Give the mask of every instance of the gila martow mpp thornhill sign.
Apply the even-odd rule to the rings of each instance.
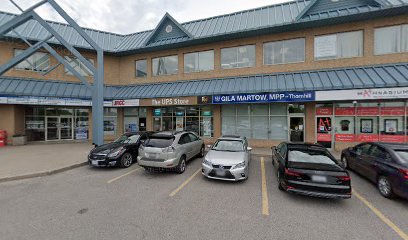
[[[272,102],[300,102],[315,101],[315,91],[308,91],[306,92],[284,92],[272,93],[250,94],[245,94],[223,95],[214,95],[212,98],[212,104],[235,103],[249,103]]]

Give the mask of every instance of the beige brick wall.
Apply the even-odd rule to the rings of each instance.
[[[74,76],[65,73],[65,68],[61,63],[61,65],[45,76],[40,73],[31,71],[23,70],[11,69],[4,75],[14,77],[32,78],[47,80],[57,80],[75,82],[81,81]],[[118,57],[113,56],[105,55],[104,61],[105,75],[105,84],[119,84],[119,80],[120,62]],[[10,42],[0,41],[0,64],[4,64],[14,56],[15,49],[25,49],[28,47],[26,45],[15,42]],[[96,54],[89,52],[80,52],[85,58],[92,59],[96,65],[97,63],[96,58]],[[63,50],[62,47],[53,47],[61,56],[73,56],[67,50]],[[55,64],[59,63],[56,59],[50,56],[50,67],[54,66]],[[88,81],[93,82],[93,77],[87,77]]]
[[[120,84],[136,84],[200,79],[233,76],[293,71],[310,70],[325,68],[332,68],[378,64],[405,62],[408,60],[408,53],[401,53],[375,56],[373,51],[374,41],[374,28],[379,27],[399,24],[408,23],[408,15],[400,16],[331,26],[284,33],[279,33],[254,37],[221,42],[212,44],[201,45],[163,51],[140,54],[120,58]],[[314,61],[314,36],[341,32],[354,31],[356,30],[364,30],[364,56],[360,57],[341,59]],[[306,38],[306,60],[302,63],[298,63],[278,65],[263,65],[263,43],[267,42],[295,38]],[[222,48],[243,45],[256,44],[256,66],[248,68],[221,70],[220,65],[220,56]],[[183,64],[184,58],[182,54],[192,52],[209,50],[214,49],[215,57],[214,70],[205,72],[195,73],[184,73]],[[151,68],[151,59],[157,57],[171,55],[178,55],[179,59],[179,73],[175,75],[152,77]],[[135,78],[135,61],[140,59],[147,59],[148,67],[148,74],[147,78]]]

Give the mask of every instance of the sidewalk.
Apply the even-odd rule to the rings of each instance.
[[[54,144],[50,143],[42,144],[30,144],[23,146],[8,146],[0,148],[0,182],[47,175],[62,171],[86,164],[88,153],[92,147],[92,145],[88,143],[62,143]]]

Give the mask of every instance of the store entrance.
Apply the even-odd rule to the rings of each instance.
[[[290,117],[289,121],[290,129],[289,133],[291,142],[304,142],[304,117],[299,117],[295,116],[297,117]]]
[[[45,141],[67,140],[73,140],[73,117],[71,116],[47,116],[46,119],[46,132],[45,137],[46,137]]]

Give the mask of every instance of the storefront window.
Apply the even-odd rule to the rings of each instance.
[[[355,117],[356,109],[355,104],[351,103],[339,103],[335,104],[335,121],[334,125],[335,133],[335,141],[338,142],[353,142],[356,140],[355,137]]]
[[[405,102],[385,102],[380,104],[380,121],[379,125],[380,131],[380,141],[385,142],[405,142],[405,122],[404,118],[405,114]]]
[[[356,128],[357,136],[357,141],[362,142],[375,142],[379,141],[378,133],[379,115],[379,104],[375,102],[371,102],[369,103],[358,103],[356,108],[357,120],[357,130]]]
[[[89,120],[89,110],[87,109],[70,108],[48,107],[27,107],[25,110],[25,124],[28,141],[37,141],[60,140],[62,139],[67,140],[77,139],[78,140],[84,140],[89,138],[89,128],[88,124]]]
[[[153,109],[153,131],[191,131],[196,133],[201,136],[208,137],[213,137],[213,120],[212,107],[208,106],[204,106],[200,107],[196,106],[189,106],[185,107],[177,107],[159,108]]]
[[[104,108],[104,135],[114,135],[116,134],[117,122],[117,108]]]
[[[283,140],[288,140],[288,123],[287,104],[281,103],[277,103],[275,104],[252,104],[228,105],[222,106],[222,134],[226,135],[230,134],[243,136],[248,138],[259,139]]]
[[[317,142],[327,148],[331,148],[332,146],[332,137],[333,119],[332,114],[333,116],[333,105],[329,103],[324,103],[326,104],[316,104],[316,124]]]
[[[304,104],[300,104],[294,103],[296,104],[289,104],[288,109],[289,113],[292,114],[301,113],[302,115],[305,111],[305,107]]]

